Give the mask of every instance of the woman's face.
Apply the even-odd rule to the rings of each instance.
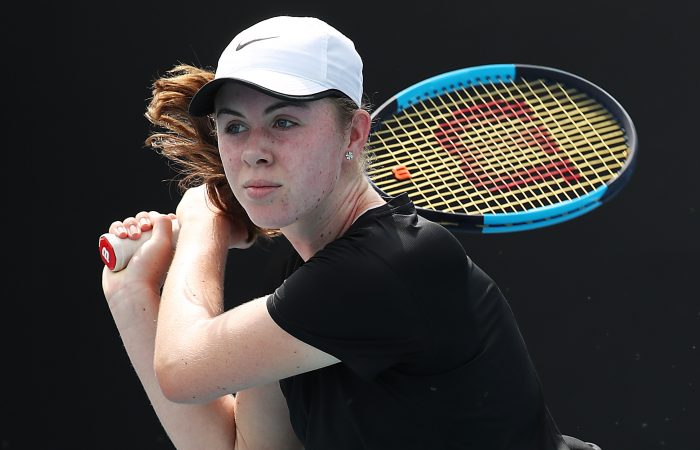
[[[347,141],[346,133],[341,129],[333,103],[327,100],[307,102],[292,102],[272,97],[240,84],[228,83],[219,90],[216,99],[216,124],[219,149],[226,176],[234,194],[255,224],[261,227],[279,229],[307,218],[322,215],[328,197],[335,189],[341,173]]]

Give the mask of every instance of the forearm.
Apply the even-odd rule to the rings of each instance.
[[[207,448],[216,449],[234,448],[235,436],[234,404],[235,400],[232,396],[225,396],[208,403],[195,405],[174,403],[165,397],[156,378],[153,364],[158,313],[158,293],[143,291],[125,298],[110,298],[110,308],[130,360],[163,427],[178,450]]]
[[[206,223],[195,226],[185,226],[181,229],[176,251],[163,288],[161,303],[160,325],[166,327],[188,328],[193,324],[213,317],[223,312],[223,286],[225,267],[228,254],[227,242],[221,241],[216,233],[217,221],[226,220],[217,216]]]
[[[191,403],[201,401],[198,394],[200,388],[205,383],[208,364],[206,352],[217,342],[209,342],[213,335],[207,331],[214,319],[223,312],[223,290],[224,272],[228,250],[227,244],[217,239],[216,221],[222,219],[215,217],[210,221],[181,227],[177,248],[162,291],[156,340],[155,357],[156,371],[161,386],[168,398]]]

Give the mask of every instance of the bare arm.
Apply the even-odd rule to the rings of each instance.
[[[279,328],[267,312],[264,297],[223,313],[223,269],[228,249],[214,236],[221,236],[215,221],[204,222],[215,226],[208,230],[200,224],[181,225],[177,254],[172,264],[172,228],[168,218],[155,214],[140,213],[137,217],[149,219],[142,229],[147,230],[154,224],[152,236],[133,257],[126,269],[116,273],[103,269],[103,289],[130,359],[162,425],[177,448],[296,449],[301,447],[291,428],[286,402],[279,388],[278,380],[295,374],[336,363],[337,359],[298,340]],[[126,237],[117,228],[122,225],[138,225],[137,219],[131,218],[110,227],[110,232]],[[168,281],[159,294],[167,273]]]
[[[223,313],[223,276],[229,248],[240,244],[245,235],[244,229],[236,229],[223,217],[212,213],[204,203],[204,191],[196,188],[188,190],[177,209],[180,228],[177,249],[163,288],[155,353],[156,371],[160,385],[167,397],[178,402],[206,402],[220,395],[270,383],[294,375],[337,363],[337,359],[293,337],[279,327],[272,319],[267,310],[264,297],[243,304]]]
[[[157,382],[153,366],[154,348],[158,307],[158,294],[148,289],[136,288],[120,291],[119,295],[109,298],[109,306],[130,360],[162,425],[173,443],[179,449],[198,449],[202,448],[221,449],[234,448],[236,427],[234,420],[234,397],[229,395],[218,398],[206,404],[193,405],[173,403],[164,396]]]
[[[225,392],[219,393],[208,401],[195,404],[177,403],[166,397],[158,382],[154,368],[155,344],[160,303],[160,287],[170,262],[172,245],[169,238],[171,227],[165,218],[154,232],[154,237],[139,250],[125,270],[114,274],[105,268],[103,274],[103,287],[108,304],[131,362],[161,423],[171,440],[178,449],[298,449],[302,447],[292,431],[287,406],[277,381],[238,392],[235,397]],[[112,233],[124,235],[117,229],[121,222],[109,229]],[[127,219],[124,224],[134,224],[137,219]]]
[[[131,362],[162,425],[176,448],[181,449],[282,449],[300,449],[301,445],[292,431],[286,402],[277,382],[245,390],[234,395],[224,395],[206,403],[198,404],[185,404],[172,402],[164,396],[156,379],[153,367],[153,361],[158,303],[157,295],[147,291],[122,293],[123,295],[110,298],[109,304]]]

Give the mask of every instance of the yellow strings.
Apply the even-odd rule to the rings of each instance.
[[[574,199],[603,185],[616,175],[624,164],[628,153],[624,132],[605,108],[594,100],[578,91],[542,80],[494,84],[458,90],[420,103],[386,120],[369,140],[373,152],[368,175],[381,190],[391,195],[407,192],[417,206],[436,210],[470,214],[498,213],[522,211]],[[410,179],[399,181],[393,178],[390,170],[397,165],[406,165],[412,175]],[[467,110],[466,114],[454,113],[459,110]]]

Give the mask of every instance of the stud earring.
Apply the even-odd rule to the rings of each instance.
[[[353,152],[349,151],[348,150],[345,154],[345,158],[348,160],[352,160],[354,157]]]

